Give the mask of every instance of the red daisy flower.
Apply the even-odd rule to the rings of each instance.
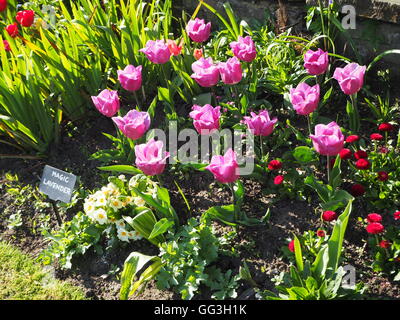
[[[347,143],[351,143],[355,142],[359,140],[359,136],[357,135],[351,135],[347,137],[346,140]]]
[[[329,222],[337,219],[337,214],[333,211],[324,211],[322,215],[322,219],[327,222]]]
[[[342,160],[347,160],[351,158],[352,154],[351,150],[346,148],[344,148],[340,151],[339,155]]]
[[[366,159],[359,159],[355,164],[356,168],[360,170],[366,170],[370,168],[370,162]]]
[[[400,211],[398,211],[393,214],[395,220],[400,220]]]
[[[284,182],[284,177],[285,176],[279,175],[275,177],[274,182],[275,185],[279,185],[282,184],[283,180]]]
[[[374,223],[370,223],[366,228],[366,231],[370,234],[377,234],[381,233],[385,230],[384,226],[380,223],[376,222],[372,222]]]
[[[365,191],[365,189],[363,185],[359,184],[355,184],[351,187],[350,192],[354,197],[356,197],[364,195]]]
[[[278,160],[273,160],[269,162],[268,167],[271,170],[278,170],[282,168],[282,163]]]
[[[384,137],[380,134],[378,133],[374,133],[370,135],[370,139],[372,140],[376,140],[379,141],[383,140]]]
[[[394,129],[393,125],[392,125],[389,123],[383,123],[379,125],[378,128],[379,131],[387,131],[385,132],[392,131]]]
[[[366,152],[362,150],[358,150],[360,151],[356,151],[354,154],[354,155],[357,160],[362,159],[368,158],[368,156],[367,152]]]
[[[368,214],[367,219],[368,223],[379,222],[383,221],[382,220],[382,216],[376,213],[370,213],[372,214]]]

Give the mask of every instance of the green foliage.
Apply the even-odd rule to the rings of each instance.
[[[102,234],[105,228],[100,226],[94,225],[87,215],[79,212],[71,221],[64,223],[60,229],[51,233],[46,230],[43,230],[43,236],[51,241],[50,245],[40,253],[39,260],[46,265],[52,264],[53,262],[57,261],[62,268],[69,269],[72,267],[72,259],[74,256],[83,255],[89,249],[94,246],[98,253],[102,253],[103,252],[102,248],[98,245]]]
[[[188,300],[193,298],[199,292],[201,284],[207,286],[214,292],[212,297],[215,299],[235,298],[237,295],[236,291],[238,284],[239,276],[233,276],[231,270],[225,273],[219,268],[212,264],[217,261],[219,253],[219,239],[214,235],[210,226],[204,223],[200,223],[193,218],[188,221],[187,225],[181,227],[175,234],[170,231],[167,241],[160,245],[160,252],[159,256],[144,256],[137,252],[133,252],[128,258],[125,263],[121,281],[121,290],[120,295],[121,299],[127,299],[129,295],[135,294],[144,288],[146,283],[152,279],[155,279],[158,287],[163,290],[168,289],[172,289],[181,295],[182,299]],[[153,263],[143,271],[139,277],[137,275],[149,261]]]
[[[342,280],[345,273],[343,269],[340,265],[340,260],[342,253],[342,246],[348,221],[352,208],[352,201],[350,201],[343,213],[339,217],[336,222],[331,236],[326,244],[322,245],[314,261],[303,258],[302,249],[299,240],[295,236],[295,249],[296,263],[290,267],[290,272],[282,274],[278,279],[276,288],[279,293],[279,296],[270,291],[258,292],[262,297],[269,300],[321,300],[344,299],[354,298],[359,293],[363,292],[362,285],[358,284],[354,289],[346,289],[342,287]]]

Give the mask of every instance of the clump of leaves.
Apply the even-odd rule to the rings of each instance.
[[[43,230],[43,234],[47,239],[51,240],[51,244],[44,250],[40,253],[39,258],[44,264],[48,265],[52,263],[56,260],[62,268],[70,269],[72,265],[71,261],[74,256],[78,255],[82,255],[93,245],[98,253],[102,253],[102,247],[98,244],[105,227],[93,224],[90,219],[86,214],[79,212],[71,221],[64,223],[60,229],[51,233],[46,230]]]
[[[218,238],[214,235],[211,228],[206,224],[199,224],[195,219],[191,219],[186,226],[169,241],[161,246],[160,257],[164,264],[157,277],[157,286],[161,289],[167,289],[172,288],[181,294],[182,299],[192,299],[195,293],[199,291],[200,285],[205,284],[215,291],[213,297],[219,299],[227,297],[236,297],[236,293],[235,289],[237,286],[231,276],[231,272],[225,274],[218,268],[214,266],[208,267],[218,258],[219,242]]]
[[[212,228],[208,223],[200,222],[193,218],[188,221],[187,225],[180,228],[175,234],[170,232],[166,242],[160,244],[160,252],[159,256],[145,256],[137,252],[132,252],[125,262],[124,269],[121,276],[121,284],[120,299],[127,299],[129,296],[141,291],[149,280],[155,279],[159,289],[163,290],[167,289],[171,289],[181,294],[182,299],[189,300],[199,293],[202,286],[208,287],[211,290],[213,299],[217,299],[236,298],[238,285],[239,275],[233,276],[231,270],[224,272],[214,264],[218,259],[220,251],[219,240],[214,234]],[[135,282],[135,277],[147,263],[152,262],[141,274]]]

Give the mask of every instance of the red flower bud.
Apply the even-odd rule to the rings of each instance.
[[[356,197],[364,195],[365,191],[365,187],[364,189],[363,185],[359,184],[355,184],[351,187],[350,192],[354,197]]]
[[[388,240],[382,240],[379,244],[380,247],[383,248],[387,249],[388,248],[392,245],[391,244]]]
[[[389,177],[388,173],[384,171],[380,171],[379,173],[378,171],[378,180],[382,181],[386,181],[390,178]]]
[[[380,149],[379,147],[379,152],[385,154],[389,152],[389,149],[386,147],[381,147]]]
[[[5,28],[9,35],[14,38],[18,36],[19,34],[18,27],[17,23],[15,23],[10,25],[9,25]]]
[[[293,240],[288,244],[288,248],[291,252],[295,252],[295,247],[294,242],[296,241]]]
[[[398,211],[393,214],[395,220],[400,220],[400,211]]]
[[[317,232],[317,236],[320,237],[325,237],[325,235],[326,235],[324,230],[318,230]]]

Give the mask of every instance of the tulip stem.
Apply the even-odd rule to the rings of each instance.
[[[306,116],[307,118],[309,133],[309,135],[310,137],[312,133],[311,128],[311,123],[310,114]]]
[[[143,100],[146,101],[146,96],[144,87],[142,85],[142,88]]]
[[[328,154],[327,159],[327,172],[328,184],[330,184],[330,158]]]
[[[320,10],[321,24],[322,30],[322,34],[325,35],[326,35],[325,30],[325,23],[323,13],[323,7],[321,1],[322,0],[318,0],[318,2]],[[324,49],[327,50],[327,45],[326,38],[324,38]]]
[[[353,123],[353,128],[350,128],[356,132],[360,129],[360,121],[358,109],[357,104],[357,98],[356,94],[352,94],[354,95],[350,95],[351,103],[353,108],[353,112],[351,116],[352,119],[353,117],[353,122],[351,118],[350,121],[350,123]]]
[[[263,151],[263,142],[262,135],[260,135],[260,149],[261,155],[260,159],[262,163],[262,161],[264,152]]]
[[[136,102],[137,106],[136,105],[136,109],[140,111],[139,102],[138,97],[136,91],[133,92]]]

